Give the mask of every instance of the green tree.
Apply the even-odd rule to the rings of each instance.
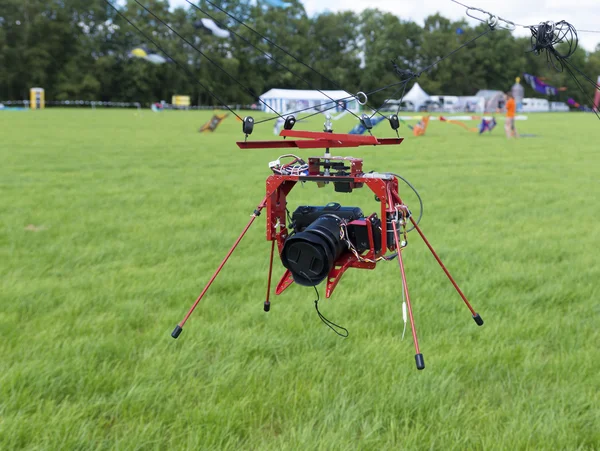
[[[412,22],[402,22],[397,16],[374,9],[367,9],[362,13],[361,18],[360,36],[364,61],[360,87],[362,91],[367,92],[375,90],[384,86],[395,84],[394,87],[381,91],[371,96],[372,106],[379,106],[387,99],[400,97],[402,88],[398,84],[400,80],[394,71],[391,61],[396,60],[402,69],[418,71],[422,44],[422,29],[416,24]]]
[[[290,0],[289,8],[275,8],[254,0],[191,1],[192,5],[170,10],[168,0],[145,0],[141,3],[156,15],[149,13],[134,0],[120,3],[119,10],[148,37],[136,30],[103,0],[1,0],[0,15],[0,99],[27,99],[30,86],[43,86],[49,99],[137,101],[147,103],[169,98],[175,94],[188,94],[197,103],[217,106],[220,102],[213,94],[229,104],[255,103],[259,94],[272,88],[333,89],[340,87],[352,93],[375,91],[370,97],[370,106],[378,106],[386,99],[401,96],[400,80],[393,70],[391,59],[402,69],[419,74],[418,82],[432,94],[472,95],[481,88],[508,90],[516,77],[526,72],[542,77],[550,84],[567,88],[558,98],[571,98],[587,104],[595,92],[592,83],[576,72],[584,88],[584,93],[566,70],[558,71],[548,66],[545,55],[532,54],[530,38],[514,38],[508,31],[498,29],[472,42],[487,26],[470,27],[463,21],[452,21],[438,14],[427,17],[422,26],[376,9],[367,9],[360,14],[350,12],[328,13],[309,18],[300,0]],[[579,48],[570,61],[593,81],[600,72],[600,46],[592,53]],[[160,52],[152,40],[173,59],[166,64],[156,65],[128,55],[135,46],[144,46],[154,52]],[[194,26],[198,19],[212,17],[221,28],[229,29],[233,35],[227,39],[219,38]],[[526,95],[539,95],[527,87]],[[163,24],[157,17],[167,23],[173,30]]]

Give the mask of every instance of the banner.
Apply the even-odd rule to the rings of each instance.
[[[578,109],[583,109],[583,107],[577,102],[572,98],[568,98],[567,103],[571,106]]]
[[[546,84],[537,77],[530,74],[525,73],[524,76],[525,80],[535,91],[548,96],[556,96],[558,92],[557,88]]]

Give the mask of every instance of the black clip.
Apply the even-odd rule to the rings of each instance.
[[[243,124],[242,129],[244,134],[245,133],[246,137],[251,134],[252,134],[254,125],[254,120],[252,117],[248,116],[243,118]]]
[[[398,131],[400,124],[398,116],[395,114],[391,115],[390,115],[388,119],[390,123],[391,128],[395,131],[398,137],[399,137]]]
[[[294,125],[295,125],[296,121],[295,117],[291,115],[286,118],[283,126],[285,130],[289,130],[293,129]]]
[[[371,119],[368,115],[364,114],[363,114],[360,119],[361,124],[368,130],[371,130],[373,127],[371,120]]]

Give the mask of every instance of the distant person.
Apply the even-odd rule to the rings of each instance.
[[[516,106],[516,102],[511,92],[506,94],[507,99],[505,104],[506,112],[505,130],[507,138],[518,137],[518,135],[515,124]]]
[[[515,82],[511,89],[511,92],[515,100],[518,112],[522,112],[524,93],[524,88],[520,83],[520,77],[516,77]]]

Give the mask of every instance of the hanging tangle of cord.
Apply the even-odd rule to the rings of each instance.
[[[600,86],[572,63],[569,58],[575,53],[578,47],[578,32],[573,25],[563,20],[557,22],[551,21],[541,22],[535,25],[522,25],[500,17],[488,11],[461,3],[457,0],[450,0],[466,9],[466,15],[476,20],[486,23],[493,28],[502,28],[512,31],[518,26],[529,30],[531,34],[531,52],[537,55],[546,54],[548,66],[552,67],[559,72],[566,71],[590,103],[594,105],[590,95],[585,89],[575,73],[576,72],[580,75],[596,90],[600,90]],[[600,120],[598,108],[592,106],[592,110]],[[585,32],[597,32],[592,30],[585,30]]]
[[[578,45],[578,36],[575,27],[565,21],[561,21],[556,23],[549,21],[544,23],[540,23],[537,27],[531,27],[531,40],[532,52],[539,55],[545,52],[547,56],[547,61],[558,71],[562,71],[565,60],[573,55],[577,49]],[[559,44],[563,44],[561,48],[557,48]]]

